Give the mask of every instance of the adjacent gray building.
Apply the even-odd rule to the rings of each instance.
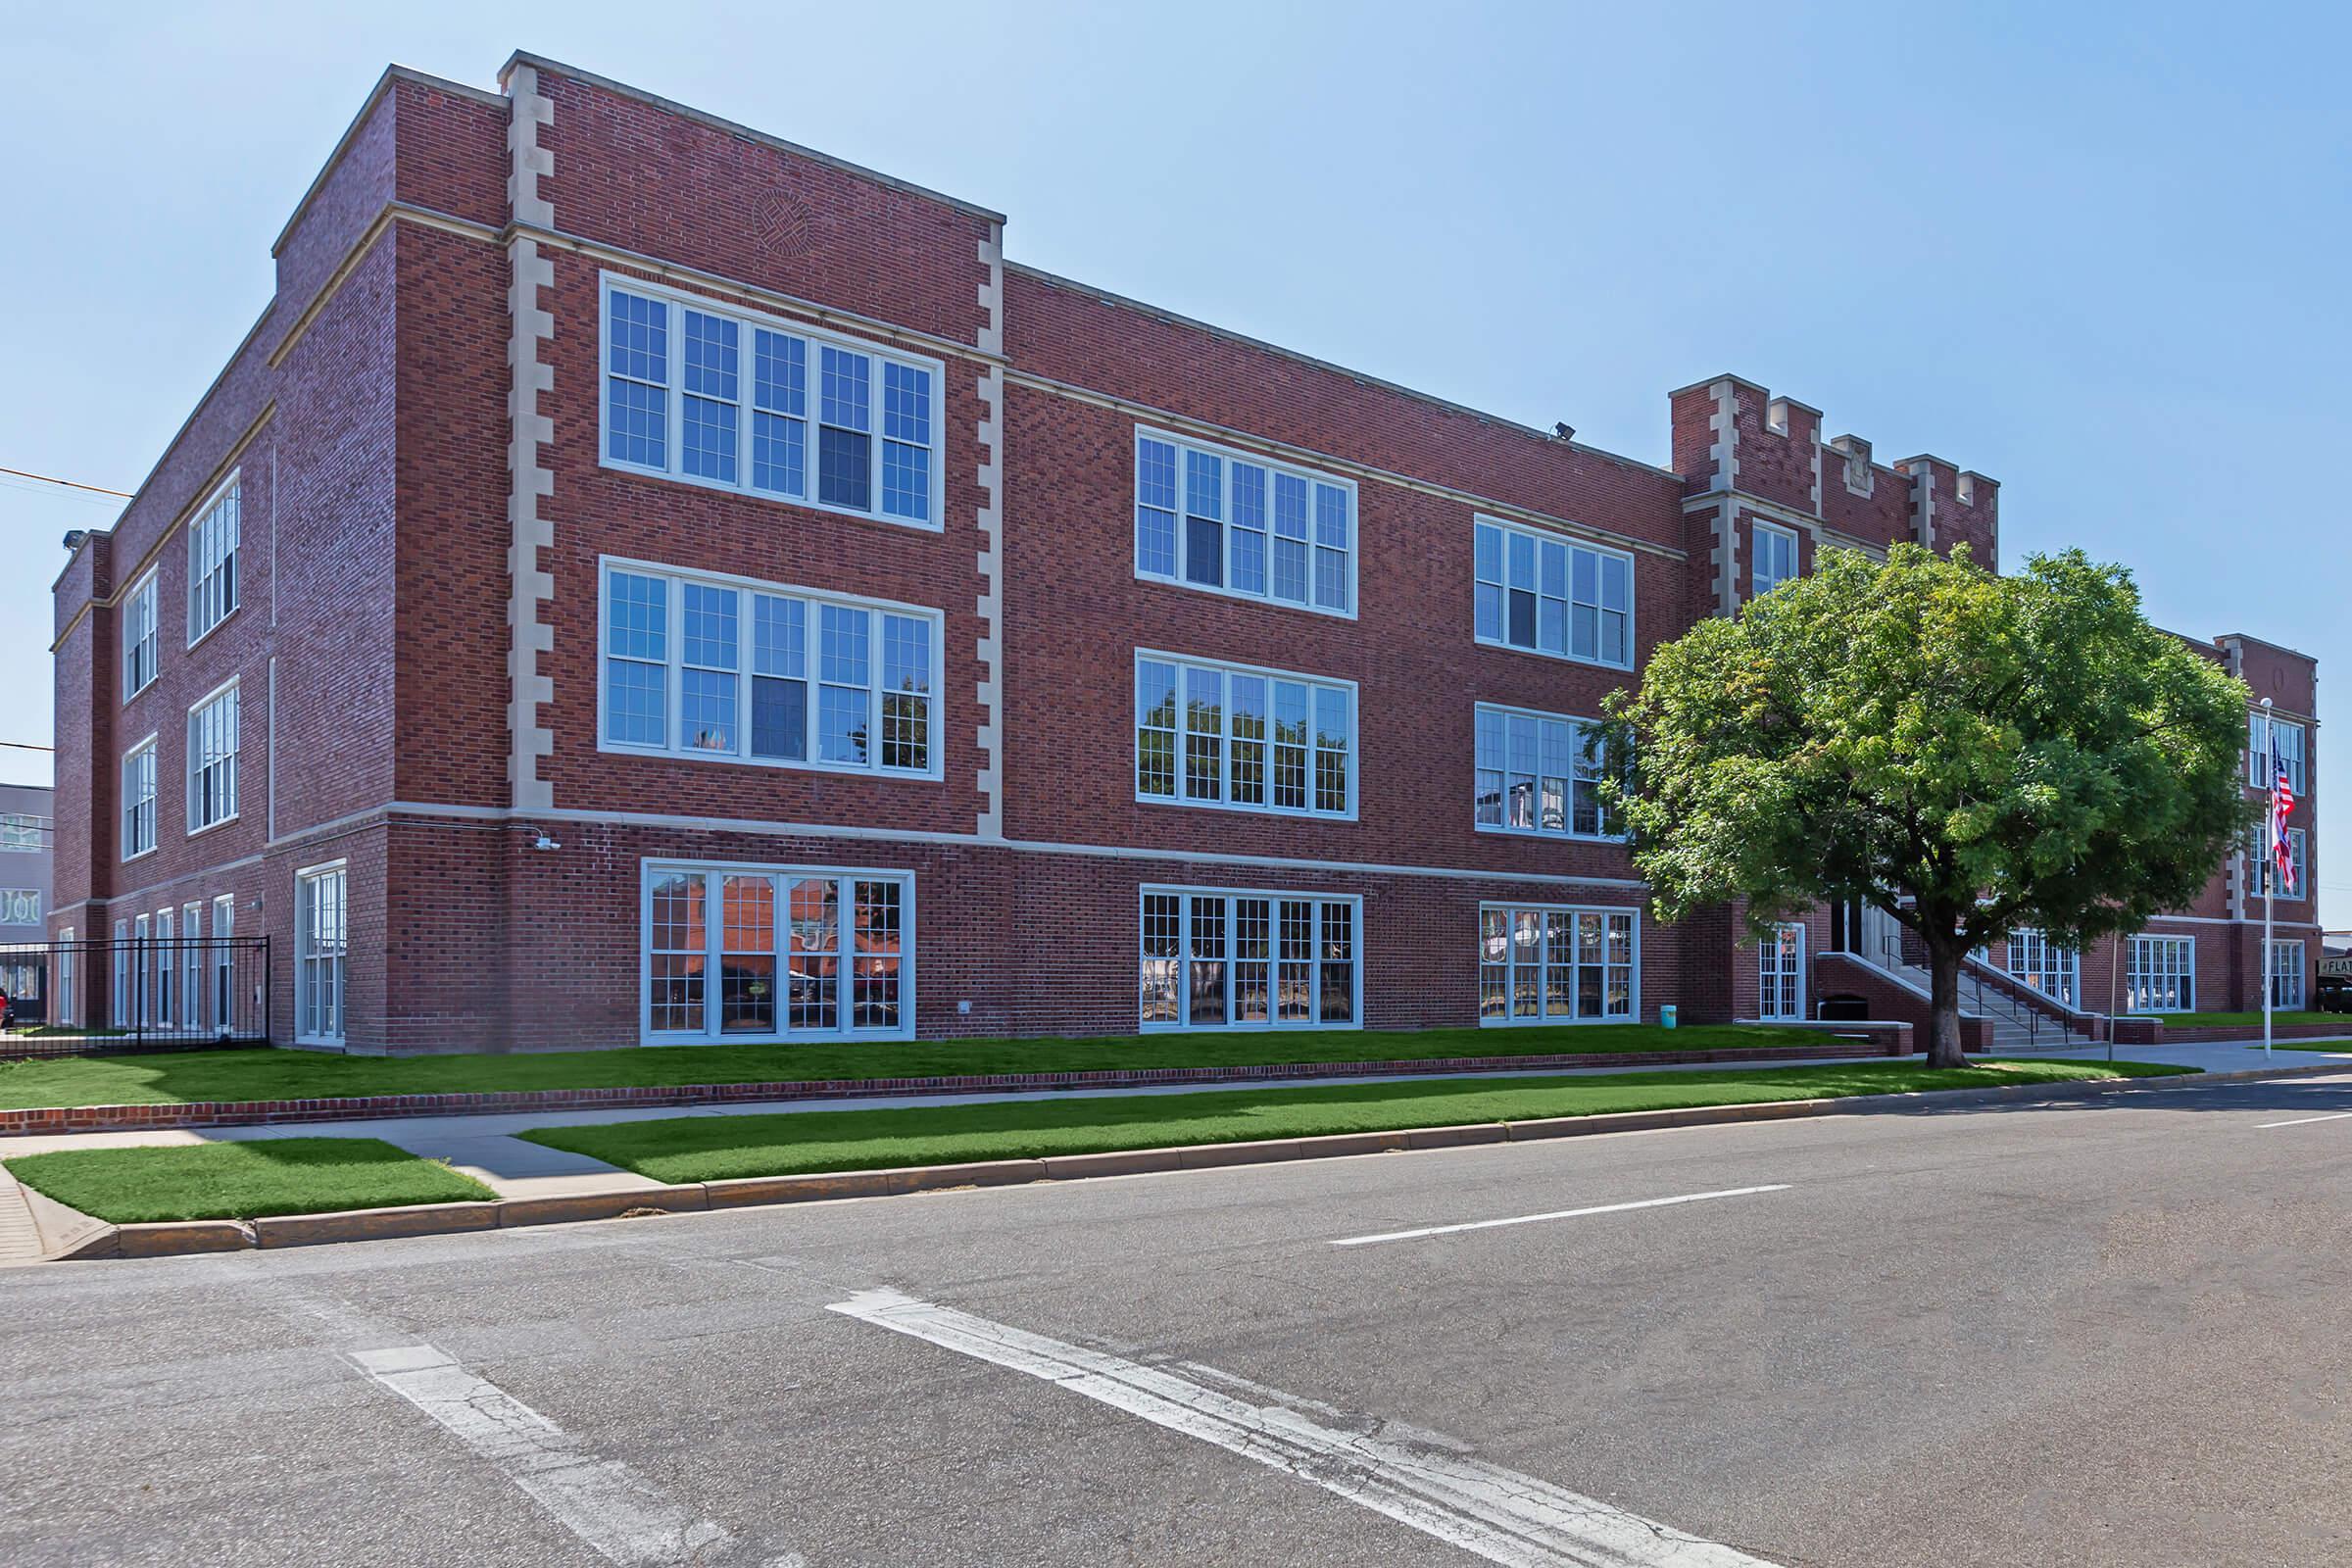
[[[12,997],[46,997],[48,990],[44,958],[15,946],[47,942],[44,920],[51,901],[53,839],[53,789],[48,786],[0,784],[0,989]]]

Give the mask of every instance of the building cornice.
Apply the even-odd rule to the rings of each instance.
[[[279,256],[290,237],[382,98],[399,82],[408,82],[504,109],[504,95],[397,65],[386,68],[308,186],[270,247],[271,257]]]

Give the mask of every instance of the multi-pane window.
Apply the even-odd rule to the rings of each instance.
[[[1136,568],[1138,576],[1348,615],[1354,609],[1356,490],[1353,484],[1168,433],[1139,428],[1136,437]]]
[[[1483,1024],[1537,1024],[1635,1018],[1639,1011],[1636,938],[1635,910],[1532,906],[1482,905],[1479,914],[1480,1016]]]
[[[944,370],[935,361],[912,359],[649,287],[612,283],[606,288],[604,439],[608,463],[926,527],[940,524],[944,497],[937,443],[943,424]]]
[[[158,672],[158,580],[152,570],[131,590],[122,603],[123,692],[126,700],[153,682]]]
[[[127,859],[156,848],[157,758],[155,736],[150,736],[125,755],[122,765],[122,858]]]
[[[167,908],[155,914],[153,959],[154,1022],[169,1027],[174,1020],[175,980],[178,961],[173,910]]]
[[[604,586],[603,742],[607,749],[932,777],[940,775],[932,703],[941,678],[941,620],[935,612],[842,599],[738,579],[700,579],[629,564],[607,564]]]
[[[1360,900],[1290,894],[1146,887],[1142,892],[1140,961],[1141,1025],[1147,1031],[1179,1028],[1351,1027],[1358,1022],[1360,1007]]]
[[[110,1021],[117,1026],[126,1026],[134,1022],[131,981],[134,970],[127,923],[118,918],[113,925]]]
[[[1789,529],[1760,522],[1751,524],[1751,567],[1750,598],[1759,598],[1798,575],[1796,535]]]
[[[188,640],[192,646],[239,605],[238,557],[241,529],[241,482],[234,476],[189,528],[189,586]]]
[[[42,917],[42,895],[39,890],[18,889],[0,889],[0,924],[13,925],[37,925]]]
[[[2249,714],[2247,778],[2250,785],[2267,793],[2276,781],[2265,750],[2266,742],[2274,750],[2294,793],[2300,798],[2305,792],[2305,732],[2302,724],[2273,718],[2266,724],[2262,713]]]
[[[2010,933],[2007,946],[2007,970],[2035,989],[2070,1007],[2078,1005],[2080,953],[2047,941],[2038,930],[2028,929]]]
[[[1474,820],[1480,830],[1597,838],[1619,837],[1622,825],[1600,800],[1598,787],[1604,775],[1599,728],[1590,720],[1481,704],[1475,710]]]
[[[2193,937],[2132,936],[2127,945],[2125,978],[2128,1011],[2134,1013],[2191,1012],[2195,1010],[2195,961]]]
[[[51,821],[48,817],[25,813],[0,814],[0,852],[25,851],[35,852],[46,848]]]
[[[345,1004],[347,956],[347,871],[341,862],[297,872],[295,895],[295,964],[296,1039],[311,1043],[341,1043],[346,1035]]]
[[[234,901],[232,896],[222,895],[214,899],[212,920],[212,1014],[216,1031],[226,1032],[235,1016],[234,951],[229,940],[233,935]]]
[[[237,813],[237,760],[239,745],[239,686],[234,680],[191,710],[188,716],[187,830],[192,833],[234,817]]]
[[[1804,1015],[1804,925],[1794,922],[1777,923],[1770,935],[1758,941],[1759,990],[1758,1017],[1779,1020],[1801,1019]]]
[[[2280,878],[2271,848],[2267,824],[2254,828],[2248,847],[2250,895],[2259,898],[2274,890],[2278,899],[2298,901],[2310,898],[2306,867],[2307,838],[2306,830],[2291,828],[2285,834],[2289,856],[2289,870],[2286,877]]]
[[[1633,656],[1633,602],[1631,557],[1576,543],[1546,532],[1481,517],[1475,522],[1475,634],[1478,641],[1630,669]]]
[[[183,1024],[191,1028],[202,1027],[204,989],[203,979],[202,904],[189,903],[182,906],[179,929],[181,944]]]
[[[1138,798],[1252,810],[1347,816],[1354,811],[1354,688],[1350,684],[1246,666],[1200,663],[1147,651],[1136,660],[1137,788]]]
[[[906,1038],[914,1027],[912,880],[906,873],[658,864],[646,868],[644,887],[645,1039],[659,1043],[731,1039],[785,1040],[849,1036]]]
[[[2271,1005],[2274,1010],[2297,1010],[2305,1006],[2305,978],[2307,959],[2305,944],[2294,940],[2274,940],[2269,945],[2268,972]]]
[[[74,928],[63,928],[59,931],[56,952],[55,987],[52,1007],[54,1021],[60,1024],[78,1024],[81,1020],[82,1007],[77,988],[77,951]]]

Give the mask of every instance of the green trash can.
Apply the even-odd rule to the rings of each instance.
[[[1662,1028],[1671,1030],[1678,1027],[1678,1008],[1676,1004],[1662,1004],[1659,1009],[1659,1023]]]

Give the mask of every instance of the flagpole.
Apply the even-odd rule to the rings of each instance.
[[[2275,891],[2278,874],[2273,847],[2277,832],[2277,782],[2273,700],[2267,696],[2261,700],[2265,736],[2263,763],[2268,782],[2263,849],[2265,899],[2264,934],[2258,967],[2263,999],[2265,1060],[2273,1055],[2273,1004],[2274,987],[2271,972]]]

